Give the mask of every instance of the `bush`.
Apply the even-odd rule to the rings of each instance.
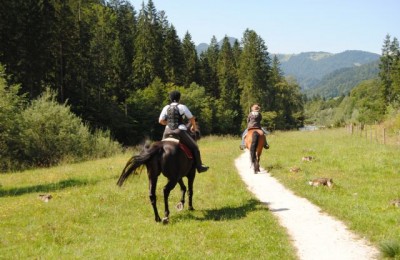
[[[32,166],[48,166],[57,164],[63,160],[69,159],[74,161],[106,156],[119,150],[119,145],[112,141],[109,134],[98,132],[94,135],[91,134],[88,127],[84,125],[80,118],[73,114],[68,106],[57,103],[55,99],[55,93],[47,90],[25,110],[21,113],[21,130],[20,132],[22,160]]]
[[[47,89],[37,100],[35,100],[28,106],[24,95],[19,95],[20,85],[14,85],[8,86],[7,78],[4,67],[0,64],[0,172],[38,166],[48,166],[57,164],[63,161],[79,161],[109,156],[121,151],[121,146],[111,138],[109,131],[103,131],[97,130],[93,133],[90,132],[89,127],[84,124],[81,119],[71,112],[69,107],[65,104],[59,104],[56,100],[56,93]]]
[[[14,157],[16,150],[17,135],[16,135],[18,126],[17,119],[22,108],[24,103],[23,97],[18,96],[18,92],[20,88],[19,85],[14,85],[8,86],[4,67],[0,63],[0,171],[3,171],[9,168],[12,168],[12,166],[15,162]]]

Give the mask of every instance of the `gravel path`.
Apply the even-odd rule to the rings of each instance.
[[[323,260],[327,259],[342,260],[348,260],[352,259],[357,260],[378,259],[378,250],[372,246],[365,240],[350,232],[343,223],[324,213],[322,213],[320,208],[314,205],[305,199],[294,195],[294,193],[287,189],[268,173],[264,170],[258,174],[254,174],[250,166],[250,158],[248,150],[235,160],[235,164],[238,171],[243,180],[247,185],[249,190],[262,202],[267,204],[270,211],[278,218],[281,225],[285,227],[292,239],[298,255],[299,259],[310,260]]]

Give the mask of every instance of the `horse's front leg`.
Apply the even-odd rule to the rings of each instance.
[[[161,221],[157,208],[156,190],[157,182],[157,176],[154,178],[149,177],[149,190],[150,192],[149,196],[151,204],[153,208],[156,223]]]
[[[177,180],[169,180],[166,185],[163,189],[164,198],[165,216],[162,220],[163,224],[167,224],[169,221],[169,214],[170,214],[168,201],[170,192],[176,185],[177,184]]]
[[[187,189],[183,181],[183,179],[180,179],[178,182],[180,186],[181,190],[181,198],[180,202],[176,205],[176,207],[179,211],[183,209],[184,207],[185,201],[185,197]]]
[[[188,204],[188,209],[190,210],[194,210],[192,201],[193,197],[193,185],[195,177],[195,168],[194,168],[190,170],[188,177],[188,197],[189,201]]]

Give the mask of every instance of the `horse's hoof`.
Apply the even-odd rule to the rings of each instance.
[[[164,225],[169,223],[169,218],[168,217],[164,217],[162,220],[162,224],[164,224]]]
[[[191,206],[190,206],[187,208],[191,211],[192,211],[196,210]]]
[[[181,202],[179,202],[176,206],[177,210],[179,211],[183,210],[184,206],[185,205]]]

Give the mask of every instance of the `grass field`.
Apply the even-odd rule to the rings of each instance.
[[[178,188],[172,191],[170,198],[171,207],[170,224],[164,225],[155,222],[148,196],[148,185],[145,170],[138,176],[131,176],[122,188],[116,187],[116,181],[130,154],[120,155],[112,158],[45,169],[41,169],[0,175],[0,259],[179,259],[257,259],[261,257],[265,259],[296,259],[295,252],[284,229],[278,225],[277,221],[262,203],[258,201],[247,190],[236,171],[233,160],[240,155],[238,138],[210,137],[200,141],[204,162],[211,166],[210,170],[197,176],[194,186],[194,203],[195,211],[184,210],[180,212],[175,211],[173,207],[179,200],[180,193]],[[166,178],[160,177],[158,188],[158,202],[160,213],[163,212],[161,191],[166,182]],[[39,199],[39,194],[51,194],[53,197],[47,204]]]
[[[171,208],[170,225],[155,223],[148,196],[148,185],[145,170],[138,176],[131,176],[121,189],[116,186],[117,179],[130,154],[125,154],[106,159],[45,169],[41,169],[0,175],[0,259],[24,259],[29,258],[60,259],[129,259],[296,259],[295,252],[285,231],[264,205],[248,192],[236,171],[233,160],[242,153],[238,148],[240,142],[239,138],[223,137],[208,137],[199,141],[204,162],[212,167],[208,172],[197,175],[194,187],[194,211],[184,210],[178,213],[173,207],[179,200],[179,188],[172,191],[170,199]],[[276,132],[268,137],[271,148],[263,153],[261,164],[274,176],[300,196],[305,197],[322,208],[326,212],[345,222],[349,228],[369,240],[381,249],[385,257],[400,258],[400,208],[390,205],[390,201],[400,197],[400,148],[376,144],[350,134],[343,129],[309,132]],[[307,181],[318,177],[331,177],[336,185],[332,188],[308,186]],[[158,187],[158,202],[160,213],[163,211],[161,190],[167,180],[161,176]],[[53,198],[47,203],[38,199],[39,194],[51,194]],[[300,159],[305,156],[313,156],[314,160],[308,163]],[[296,174],[289,171],[289,167],[299,167],[300,171]]]
[[[269,170],[271,174],[300,196],[307,198],[326,212],[345,222],[350,229],[367,238],[381,249],[384,255],[400,258],[400,208],[390,204],[391,200],[400,198],[400,147],[388,146],[368,141],[364,138],[352,135],[343,129],[308,132],[295,132],[275,133],[269,137],[271,148],[263,159],[262,165]],[[335,185],[332,189],[325,187],[312,187],[307,185],[308,180],[320,177],[327,177],[332,178]],[[298,173],[289,172],[291,167],[297,167],[301,169]],[[311,156],[315,159],[310,162],[301,160],[306,156]]]

